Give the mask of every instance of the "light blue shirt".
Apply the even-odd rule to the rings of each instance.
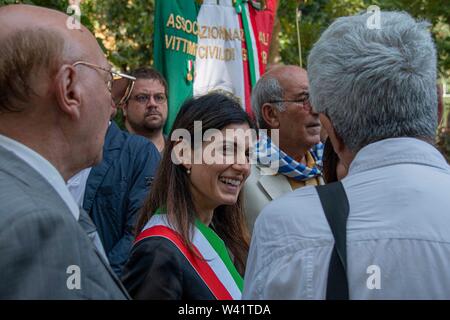
[[[348,176],[342,180],[349,202],[350,209],[347,227],[347,257],[350,299],[450,299],[450,168],[443,157],[432,145],[414,138],[395,138],[383,140],[369,145],[359,151],[350,166]],[[314,186],[296,190],[272,202],[263,209],[256,222],[247,263],[243,299],[324,299],[326,295],[327,276],[334,240]]]

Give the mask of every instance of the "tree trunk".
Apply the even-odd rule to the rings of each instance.
[[[281,62],[279,39],[279,34],[281,30],[281,26],[280,21],[278,18],[278,10],[279,4],[281,0],[277,0],[277,6],[275,18],[274,23],[269,51],[269,55],[268,64],[266,69],[270,68],[271,65],[277,64]]]

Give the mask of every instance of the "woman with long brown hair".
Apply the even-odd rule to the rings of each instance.
[[[221,94],[214,93],[189,100],[181,107],[170,134],[171,140],[166,147],[157,176],[139,218],[137,227],[138,235],[129,259],[125,267],[123,281],[132,297],[136,299],[240,299],[243,283],[242,279],[249,246],[249,237],[242,209],[240,191],[250,171],[248,152],[250,144],[238,138],[242,134],[234,135],[230,141],[228,132],[247,132],[254,126],[248,116],[236,101]],[[216,137],[204,142],[204,137],[215,130]],[[205,161],[208,149],[216,161]],[[199,151],[201,156],[200,162],[195,161]],[[221,133],[224,139],[217,139],[217,132]]]

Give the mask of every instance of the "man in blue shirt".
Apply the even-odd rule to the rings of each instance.
[[[83,170],[69,180],[68,187],[77,202],[89,215],[95,224],[110,264],[115,273],[120,276],[134,240],[134,232],[136,215],[150,189],[151,183],[156,172],[160,159],[160,155],[153,143],[142,137],[125,132],[119,129],[115,123],[111,122],[106,135],[103,153],[103,161],[97,166]]]

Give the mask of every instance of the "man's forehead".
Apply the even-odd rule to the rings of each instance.
[[[63,29],[67,29],[66,24],[68,16],[58,11],[41,7],[26,5],[9,5],[4,7],[0,8],[0,24],[2,27],[16,30],[26,29],[32,27],[36,28]]]
[[[292,81],[293,78],[297,79],[301,79],[305,81],[307,81],[308,80],[306,71],[304,69],[298,68],[286,68],[288,69],[280,70],[279,77],[283,79],[290,80]]]
[[[272,69],[263,76],[267,77],[271,77],[277,79],[281,86],[284,88],[292,87],[301,88],[304,90],[307,90],[309,86],[307,74],[306,70],[297,66],[277,66]]]
[[[135,90],[138,90],[142,92],[149,92],[147,93],[159,92],[163,93],[165,92],[163,84],[158,80],[156,79],[150,79],[140,78],[136,80],[135,86]]]

